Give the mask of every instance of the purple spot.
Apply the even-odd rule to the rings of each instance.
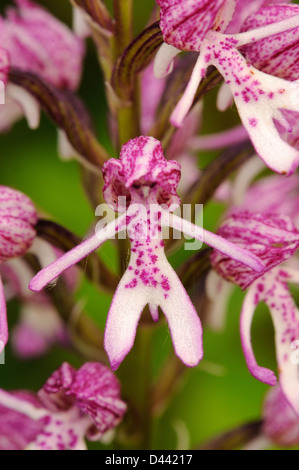
[[[135,277],[130,283],[125,285],[125,288],[135,288],[137,285],[137,280]]]
[[[250,120],[249,118],[249,123],[252,127],[256,127],[258,123],[258,120],[255,118],[251,118]]]
[[[168,291],[171,289],[168,278],[166,276],[162,275],[162,280],[161,285],[163,289],[163,290]]]

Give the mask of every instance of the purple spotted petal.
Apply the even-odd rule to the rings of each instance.
[[[296,228],[299,228],[299,215],[298,211],[299,201],[299,174],[294,174],[290,177],[283,177],[279,175],[273,175],[259,180],[255,183],[247,190],[245,198],[241,206],[234,206],[229,212],[229,214],[247,211],[257,212],[267,214],[283,214],[291,218]]]
[[[121,151],[120,160],[110,159],[103,167],[103,172],[105,183],[103,191],[106,202],[118,211],[118,197],[122,196],[127,198],[127,206],[130,202],[130,188],[134,186],[148,185],[152,187],[156,185],[159,193],[157,199],[160,204],[167,204],[168,206],[179,203],[180,200],[176,192],[181,175],[181,169],[179,164],[175,161],[167,161],[164,156],[162,147],[160,142],[151,137],[146,137],[142,136],[132,140],[123,146]]]
[[[99,433],[102,434],[111,429],[115,428],[121,420],[126,410],[126,406],[124,402],[120,400],[120,386],[116,378],[108,368],[98,363],[88,363],[83,366],[77,371],[71,367],[68,363],[64,363],[48,380],[39,394],[41,401],[46,404],[48,408],[54,409],[67,409],[74,406],[78,407],[84,414],[90,416],[96,426]],[[92,430],[92,421],[89,426]]]
[[[290,218],[277,215],[264,215],[256,213],[245,212],[241,212],[231,216],[223,223],[218,232],[219,235],[242,248],[246,249],[263,261],[265,265],[264,272],[266,272],[275,266],[290,258],[295,252],[299,246],[299,233]],[[214,251],[211,256],[212,265],[219,275],[232,282],[236,283],[244,289],[246,288],[262,274],[258,273],[222,254],[218,251]]]
[[[164,242],[160,240],[148,240],[139,238],[138,240],[132,240],[132,255],[129,266],[118,287],[113,299],[109,312],[106,325],[104,343],[105,349],[109,357],[112,369],[116,370],[133,345],[139,320],[145,305],[150,304],[156,321],[156,308],[160,306],[168,322],[176,354],[189,367],[196,366],[202,358],[202,330],[200,320],[190,299],[177,276],[165,257],[164,252]]]
[[[280,386],[278,386],[270,390],[267,394],[264,405],[263,410],[264,423],[263,426],[263,433],[273,442],[282,447],[286,447],[298,445],[299,441],[299,418],[289,404]]]
[[[248,367],[253,376],[265,383],[273,386],[276,382],[276,378],[273,372],[267,369],[258,366],[252,349],[250,332],[253,315],[256,307],[260,302],[265,302],[270,311],[274,323],[276,343],[276,349],[280,384],[284,393],[292,407],[299,416],[299,398],[298,394],[299,378],[299,366],[298,361],[292,361],[292,357],[294,350],[292,348],[294,343],[299,337],[299,311],[293,299],[289,290],[288,283],[293,281],[298,282],[299,278],[296,272],[294,280],[292,272],[288,269],[283,269],[275,268],[263,276],[251,286],[245,298],[241,315],[241,336],[243,349]]]
[[[245,54],[246,59],[257,69],[269,74],[285,79],[293,81],[299,79],[299,28],[294,29],[266,38],[246,46],[242,50]],[[277,5],[270,5],[262,9],[248,18],[243,27],[243,31],[251,30],[286,19],[299,14],[299,5],[293,5],[279,4]]]
[[[77,89],[80,80],[82,68],[82,62],[84,54],[84,48],[82,40],[75,36],[64,24],[59,21],[44,9],[29,0],[16,0],[17,8],[8,8],[6,19],[0,17],[0,42],[1,46],[8,51],[12,67],[17,67],[23,70],[30,71],[38,74],[59,88]]]
[[[286,127],[290,133],[292,128],[284,117],[285,110],[296,111],[298,99],[298,84],[261,72],[247,63],[245,59],[237,50],[239,40],[214,32],[209,32],[201,48],[201,53],[187,88],[172,115],[171,122],[178,127],[182,125],[183,120],[191,108],[198,86],[205,74],[209,65],[213,65],[220,71],[230,89],[237,107],[243,124],[247,131],[258,154],[270,168],[279,173],[290,174],[294,172],[299,163],[299,152],[284,141],[277,129],[277,124]]]
[[[156,0],[160,8],[160,26],[163,33],[164,41],[178,49],[183,50],[188,50],[199,51],[201,43],[207,32],[217,26],[217,16],[226,1],[222,0]]]
[[[31,245],[35,237],[36,233],[34,227],[37,221],[37,216],[35,208],[29,198],[22,193],[8,187],[0,186],[0,262],[25,254]]]
[[[77,373],[71,386],[66,393],[75,398],[77,406],[81,409],[83,413],[90,416],[94,422],[99,432],[103,434],[109,430],[115,428],[121,421],[127,409],[126,405],[120,398],[120,385],[117,379],[111,371],[106,367],[99,363],[87,363],[80,368]]]
[[[282,3],[282,0],[250,0],[250,2],[247,0],[236,0],[236,7],[234,15],[226,31],[227,34],[232,34],[240,32],[244,24],[248,17],[259,11],[263,6],[270,4]],[[284,0],[283,4],[284,3],[288,3],[289,0]]]
[[[42,389],[38,392],[38,396],[40,400],[48,410],[49,409],[52,411],[60,411],[67,410],[72,407],[75,402],[74,397],[66,395],[66,393],[71,386],[75,378],[76,374],[76,369],[75,369],[67,363],[63,363],[61,367],[54,372],[44,385]]]
[[[23,450],[27,447],[29,443],[33,441],[42,430],[44,426],[39,422],[34,420],[12,409],[10,409],[0,404],[0,450]],[[30,394],[27,392],[16,392],[14,395],[35,405],[40,406],[34,394]]]

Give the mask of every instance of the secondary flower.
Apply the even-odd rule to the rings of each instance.
[[[36,233],[34,227],[37,221],[37,216],[35,208],[30,199],[22,193],[8,187],[0,186],[0,264],[12,258],[24,255],[30,247],[35,237]],[[1,353],[8,340],[8,334],[5,296],[2,281],[0,276],[0,351]]]
[[[41,390],[36,394],[29,392],[6,392],[0,388],[0,449],[9,450],[86,450],[85,437],[92,441],[97,441],[108,431],[117,427],[126,411],[126,405],[120,398],[120,386],[118,381],[108,368],[98,363],[86,363],[77,371],[67,363],[64,363],[47,381]]]
[[[277,172],[290,174],[295,171],[299,163],[299,154],[297,149],[293,147],[281,137],[281,128],[290,134],[293,129],[287,114],[298,111],[298,95],[299,91],[296,58],[299,45],[298,37],[299,31],[299,6],[287,4],[266,6],[262,9],[259,17],[256,12],[248,19],[246,24],[255,28],[248,31],[236,34],[224,34],[233,16],[235,4],[234,0],[195,1],[191,0],[175,1],[158,0],[161,10],[161,26],[165,43],[157,54],[155,69],[157,77],[162,77],[171,71],[174,57],[181,51],[196,51],[200,53],[189,83],[171,118],[173,125],[180,126],[191,107],[199,84],[205,76],[209,66],[215,66],[223,76],[238,109],[242,121],[253,143],[258,154],[268,166]],[[225,102],[229,102],[225,94]],[[275,62],[275,71],[272,66]],[[255,62],[258,68],[254,67]]]
[[[35,294],[28,290],[28,284],[34,273],[30,268],[26,261],[21,258],[16,258],[5,263],[0,266],[0,271],[4,284],[4,289],[6,301],[16,298],[21,301],[19,321],[10,333],[11,345],[15,353],[22,359],[31,358],[45,354],[53,345],[60,344],[65,346],[69,344],[69,340],[66,327],[63,322],[47,293],[43,293]],[[37,254],[38,252],[36,240],[30,250]],[[54,260],[58,257],[54,254],[54,250],[48,245],[48,251],[52,250],[53,253],[50,259]],[[72,271],[71,275],[76,279],[75,273]],[[44,256],[45,254],[45,246],[43,246]],[[71,289],[75,286],[71,284]],[[47,245],[45,241],[43,245]]]
[[[249,370],[254,377],[269,385],[275,385],[277,381],[274,373],[270,370],[259,366],[256,361],[251,342],[251,325],[256,306],[263,301],[269,308],[275,328],[276,346],[280,385],[285,395],[296,412],[299,414],[298,375],[298,365],[293,364],[291,359],[293,352],[292,345],[299,337],[299,312],[289,290],[288,283],[299,283],[298,271],[293,269],[286,265],[279,267],[278,265],[289,259],[299,247],[299,233],[290,218],[286,216],[254,214],[247,212],[238,212],[227,219],[220,228],[219,233],[240,246],[246,245],[247,249],[260,256],[266,267],[262,276],[245,270],[240,264],[230,260],[215,252],[211,256],[212,264],[217,273],[225,279],[234,282],[244,289],[249,287],[244,300],[241,315],[241,337],[244,354]]]
[[[14,0],[18,8],[8,8],[6,18],[0,17],[0,46],[8,53],[10,66],[36,74],[61,89],[74,90],[78,87],[81,77],[83,55],[84,57],[84,42],[76,36],[62,23],[44,9],[29,0]],[[25,115],[31,128],[36,128],[39,124],[39,104],[25,90],[8,82],[6,89],[6,104],[0,108],[0,130],[7,130],[20,118]]]
[[[106,326],[104,343],[113,370],[116,370],[133,345],[139,319],[144,308],[148,303],[154,321],[158,321],[159,315],[158,308],[161,307],[167,319],[176,353],[187,366],[196,366],[202,357],[202,330],[199,318],[185,290],[175,272],[168,262],[164,252],[164,242],[162,236],[162,226],[172,227],[214,247],[229,256],[259,271],[263,271],[263,265],[257,257],[217,236],[170,213],[179,207],[180,200],[176,192],[181,173],[179,164],[175,161],[167,161],[164,157],[161,143],[152,137],[139,137],[124,145],[121,152],[120,160],[110,159],[103,167],[105,185],[103,191],[106,202],[116,211],[122,213],[118,218],[99,230],[96,234],[44,269],[33,278],[29,286],[33,291],[39,291],[69,267],[76,263],[117,233],[127,228],[131,244],[131,258],[128,268],[121,281],[114,296],[109,312]]]

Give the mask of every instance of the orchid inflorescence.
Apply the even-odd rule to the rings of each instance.
[[[63,160],[76,159],[81,170],[83,187],[94,211],[102,203],[108,215],[82,240],[65,227],[44,217],[28,196],[16,189],[0,185],[0,354],[10,343],[18,357],[24,360],[47,354],[55,344],[74,353],[85,363],[77,370],[64,360],[39,392],[0,390],[0,448],[4,450],[86,450],[86,440],[106,442],[113,438],[123,448],[132,448],[132,438],[138,448],[150,448],[149,431],[154,412],[164,410],[184,370],[198,366],[204,357],[203,326],[221,329],[234,284],[246,291],[240,315],[240,332],[242,347],[249,372],[258,380],[273,387],[265,400],[263,420],[241,443],[249,448],[273,445],[299,445],[299,312],[289,284],[299,284],[299,266],[296,252],[299,247],[299,180],[296,171],[299,164],[299,6],[289,1],[259,0],[156,0],[147,28],[134,39],[132,35],[132,1],[114,1],[113,15],[103,0],[73,0],[73,31],[32,0],[15,0],[0,21],[0,80],[5,90],[5,104],[0,105],[0,132],[7,132],[25,116],[30,130],[39,128],[41,109],[49,116],[58,130],[58,153]],[[91,37],[96,48],[105,84],[113,158],[97,138],[90,113],[77,93],[83,73],[86,40]],[[267,305],[273,319],[278,367],[278,379],[273,371],[258,364],[251,343],[251,327],[254,311],[261,302]],[[90,318],[80,297],[80,267],[89,282],[112,295],[104,332]],[[165,315],[173,347],[168,360],[160,360],[158,378],[155,383],[144,369],[151,368],[148,352],[140,353],[150,340],[146,332],[162,326]],[[242,123],[209,135],[201,135],[207,111],[205,95],[220,84],[215,106],[222,113],[235,105]],[[226,206],[217,234],[188,219],[183,209],[214,200]],[[208,247],[197,250],[173,268],[171,253],[183,251],[180,233]],[[14,297],[21,303],[21,316],[9,339],[6,303]],[[117,275],[108,259],[93,252],[109,241],[120,261]],[[203,170],[196,153],[213,150],[216,156]],[[208,448],[227,445],[226,435],[208,443]],[[154,399],[145,407],[138,393],[148,397],[152,390]],[[124,395],[122,400],[120,383],[114,373],[119,368]],[[144,373],[151,378],[139,388]],[[241,437],[245,428],[233,431]],[[101,191],[94,189],[100,181]]]

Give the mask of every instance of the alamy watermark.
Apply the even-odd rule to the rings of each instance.
[[[168,239],[179,240],[184,239],[189,241],[184,243],[184,249],[188,251],[199,250],[203,244],[203,208],[203,204],[185,204],[181,206],[176,205],[169,208],[167,205],[162,205],[155,203],[147,206],[133,202],[126,211],[126,197],[118,197],[118,212],[121,214],[127,213],[127,221],[123,229],[118,235],[118,239],[127,239],[127,231],[131,240],[144,240],[148,237],[154,237],[153,232],[155,229],[161,232],[164,240],[170,240]],[[98,233],[105,231],[105,227],[111,222],[111,214],[108,212],[106,204],[101,204],[96,208],[95,215],[102,218],[96,225],[95,232]],[[176,228],[171,228],[170,218],[172,213],[182,219],[181,225]],[[189,222],[196,227],[191,226],[187,235],[183,233],[183,222]],[[118,215],[114,213],[116,219]],[[195,240],[195,230],[197,235]]]

